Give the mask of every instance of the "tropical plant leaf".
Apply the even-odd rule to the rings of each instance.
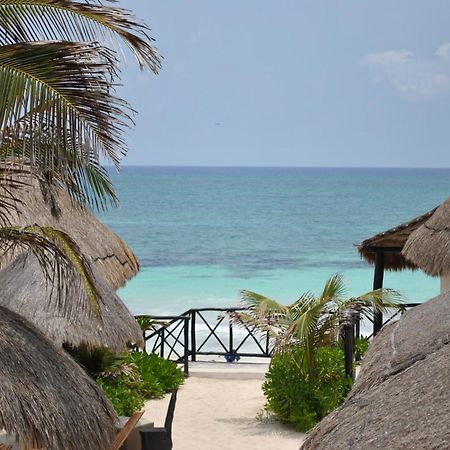
[[[25,167],[20,167],[9,164],[0,164],[0,185],[1,189],[0,194],[0,224],[8,225],[11,215],[16,209],[17,204],[21,202],[21,200],[17,194],[20,188],[28,186],[26,179],[29,175],[29,170]]]
[[[104,210],[109,206],[118,206],[118,199],[111,181],[109,173],[96,159],[96,155],[92,155],[88,161],[82,161],[80,155],[70,153],[71,145],[66,149],[66,153],[63,157],[66,164],[62,166],[57,160],[59,156],[59,148],[63,148],[62,145],[56,148],[55,161],[50,161],[47,152],[33,151],[33,143],[29,140],[23,140],[14,146],[6,144],[0,147],[0,187],[3,187],[1,175],[1,167],[15,164],[17,168],[28,167],[24,176],[14,176],[15,180],[24,179],[30,176],[34,176],[45,182],[62,188],[67,191],[73,200],[79,204],[88,206],[95,209]],[[44,150],[45,146],[43,142],[39,147]],[[33,161],[33,168],[29,167],[31,161]]]
[[[50,227],[42,227],[34,225],[26,227],[6,227],[0,228],[0,256],[7,254],[16,254],[21,251],[30,251],[36,256],[47,280],[57,291],[57,299],[63,309],[69,312],[75,310],[79,307],[91,307],[97,317],[101,319],[100,301],[101,297],[96,287],[95,280],[89,265],[82,255],[75,242],[65,233]],[[83,304],[84,296],[85,292],[89,305]],[[67,304],[70,300],[74,304]],[[0,257],[0,262],[4,261]]]
[[[241,302],[242,306],[247,308],[251,310],[253,315],[261,317],[266,317],[275,315],[280,314],[285,314],[287,310],[287,306],[283,305],[272,299],[253,292],[246,290],[241,290]]]
[[[0,128],[2,132],[1,146],[18,147],[22,144],[24,152],[31,152],[30,164],[36,161],[47,161],[47,166],[62,173],[67,160],[87,164],[92,161],[98,162],[101,153],[118,167],[120,159],[126,152],[126,146],[122,136],[125,129],[131,121],[129,104],[113,95],[113,86],[107,79],[106,75],[111,69],[114,57],[110,51],[95,44],[85,44],[62,42],[35,43],[0,46]],[[29,146],[27,151],[24,142]]]
[[[301,364],[308,370],[311,377],[316,376],[317,364],[317,352],[319,348],[334,345],[339,338],[342,327],[347,321],[362,317],[372,318],[375,311],[385,312],[389,309],[403,310],[402,297],[398,292],[386,289],[372,291],[358,297],[348,299],[344,298],[345,288],[341,274],[336,274],[327,281],[320,296],[316,296],[310,292],[303,293],[292,305],[285,306],[274,300],[249,291],[242,291],[243,306],[249,309],[244,312],[237,312],[233,315],[235,322],[248,326],[252,326],[262,332],[270,332],[274,340],[274,353],[290,352],[295,348],[302,347],[302,359]]]
[[[148,34],[150,30],[146,25],[134,17],[129,11],[119,8],[106,6],[98,2],[77,2],[70,0],[0,0],[0,44],[10,44],[34,41],[91,41],[106,42],[114,48],[118,38],[130,48],[142,68],[147,67],[157,74],[161,64],[161,58],[157,51],[152,44],[153,40]]]
[[[346,291],[344,282],[341,274],[335,274],[329,279],[327,281],[324,287],[324,289],[320,297],[326,301],[335,300],[340,299],[344,295]]]

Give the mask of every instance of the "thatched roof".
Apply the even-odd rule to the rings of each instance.
[[[441,205],[427,221],[410,235],[403,249],[403,256],[409,260],[426,273],[433,276],[450,275],[450,197]]]
[[[68,307],[64,308],[59,304],[57,292],[52,291],[53,287],[46,279],[37,259],[34,255],[22,253],[4,269],[0,271],[0,305],[12,310],[23,316],[31,322],[46,336],[53,342],[58,345],[66,343],[76,346],[83,344],[90,346],[107,346],[115,351],[120,351],[125,349],[128,342],[142,344],[142,332],[137,322],[114,291],[99,273],[96,267],[93,268],[94,277],[101,297],[102,322],[95,316],[92,308],[82,308],[79,304],[70,304],[70,297]],[[85,305],[88,299],[84,299]]]
[[[5,308],[0,306],[0,428],[4,428],[10,435],[16,435],[22,445],[27,444],[27,448],[44,448],[48,450],[78,450],[82,449],[103,450],[109,448],[114,434],[115,412],[96,384],[89,377],[64,351],[58,350],[26,320]]]
[[[86,209],[74,202],[66,191],[60,188],[44,186],[35,178],[29,176],[21,179],[29,185],[15,189],[11,189],[13,195],[22,202],[16,202],[17,212],[12,212],[10,219],[11,225],[24,226],[33,225],[50,226],[65,232],[76,242],[81,251],[98,271],[115,290],[121,287],[139,271],[139,264],[136,257],[121,238],[120,238]],[[0,196],[3,191],[4,187],[0,186]]]
[[[359,375],[349,395],[343,405],[321,421],[308,435],[301,450],[394,449],[448,449],[450,441],[450,382],[448,376],[450,372],[450,349],[449,340],[450,318],[450,292],[446,293],[408,311],[400,321],[386,325],[370,344],[367,354],[363,358]]]
[[[432,216],[436,209],[436,207],[430,211],[409,221],[377,234],[374,236],[365,240],[358,246],[358,250],[362,258],[371,264],[374,264],[375,260],[376,251],[383,251],[384,255],[384,267],[389,270],[417,269],[417,265],[403,256],[401,252],[406,242],[411,234],[420,227]]]

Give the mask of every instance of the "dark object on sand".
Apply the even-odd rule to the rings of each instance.
[[[154,428],[148,428],[150,429],[140,431],[142,447],[142,450],[170,450],[173,448],[172,435],[172,425],[177,396],[177,390],[173,391],[171,396],[165,421],[164,427]]]

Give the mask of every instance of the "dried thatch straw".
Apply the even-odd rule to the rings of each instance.
[[[83,344],[96,347],[106,346],[115,351],[120,351],[125,349],[128,343],[132,342],[142,346],[142,332],[137,322],[117,295],[94,267],[93,271],[96,283],[101,297],[100,306],[102,314],[102,320],[95,316],[93,310],[89,307],[87,299],[81,303],[71,304],[70,299],[66,299],[67,305],[60,305],[57,293],[52,285],[46,280],[38,261],[34,255],[22,253],[0,273],[0,305],[18,313],[30,321],[48,338],[57,345],[66,343],[76,347]]]
[[[450,198],[445,201],[423,225],[410,235],[402,251],[403,256],[409,260],[426,273],[433,276],[450,275]]]
[[[44,448],[48,450],[104,450],[110,447],[114,434],[115,412],[98,387],[70,357],[61,350],[57,350],[47,339],[22,317],[0,305],[0,428],[4,428],[9,434],[17,436],[20,444],[32,448]]]
[[[412,261],[405,258],[400,251],[404,246],[411,234],[420,227],[432,216],[436,209],[436,208],[405,223],[396,226],[390,229],[377,234],[374,236],[363,241],[358,247],[358,251],[362,258],[371,264],[375,264],[375,249],[383,251],[384,255],[384,267],[389,270],[398,271],[405,269],[417,269],[417,265]],[[390,248],[394,248],[399,249],[396,251],[386,251]]]
[[[25,175],[21,177],[16,175],[19,180],[27,184],[16,188],[6,188],[0,184],[0,195],[17,198],[21,201],[15,203],[16,211],[10,211],[9,225],[26,226],[37,224],[41,226],[49,226],[65,232],[75,241],[86,258],[110,284],[115,289],[121,287],[139,271],[139,264],[134,254],[121,239],[95,217],[86,209],[74,202],[65,190],[40,183],[37,178]]]

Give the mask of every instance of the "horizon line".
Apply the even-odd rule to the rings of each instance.
[[[163,164],[121,164],[121,168],[128,167],[142,167],[165,168],[208,168],[212,169],[221,168],[228,168],[265,169],[263,168],[270,169],[382,169],[405,170],[414,170],[418,169],[431,170],[449,170],[450,166],[446,167],[426,166],[284,166],[256,165],[252,166],[248,165],[197,165]],[[106,164],[105,167],[115,167],[111,164]]]

